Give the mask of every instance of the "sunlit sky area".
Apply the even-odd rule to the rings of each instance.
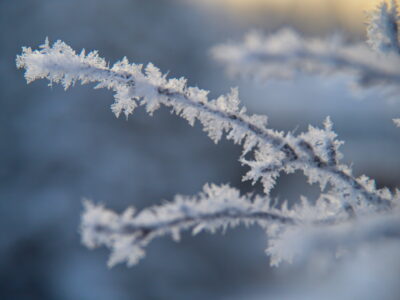
[[[240,19],[259,24],[266,23],[287,23],[308,31],[316,32],[322,30],[337,27],[354,32],[359,33],[365,29],[366,11],[377,5],[381,0],[282,0],[194,0],[213,8],[231,14],[233,14]]]

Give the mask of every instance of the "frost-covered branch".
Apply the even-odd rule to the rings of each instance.
[[[115,91],[115,101],[111,108],[118,117],[123,112],[127,117],[139,105],[144,105],[151,115],[161,105],[165,105],[178,115],[185,118],[192,126],[196,120],[201,122],[205,131],[217,143],[225,132],[228,139],[243,145],[242,163],[249,166],[250,170],[244,178],[254,181],[261,180],[267,194],[274,185],[276,179],[282,171],[289,173],[298,170],[302,170],[311,183],[319,183],[322,190],[329,184],[342,201],[344,209],[349,209],[360,201],[366,201],[378,210],[389,208],[394,197],[387,189],[377,190],[373,181],[364,176],[355,179],[349,167],[339,163],[340,153],[338,149],[342,142],[336,140],[336,135],[332,130],[332,124],[328,117],[322,130],[311,126],[307,132],[296,136],[274,131],[266,127],[267,120],[265,116],[247,114],[246,109],[240,106],[237,89],[232,89],[231,93],[212,100],[208,100],[208,92],[195,87],[187,87],[185,78],[168,79],[153,64],[149,64],[143,69],[142,65],[130,64],[126,58],[110,67],[103,58],[99,57],[96,51],[86,54],[84,50],[78,55],[65,43],[58,41],[51,47],[48,41],[40,49],[34,51],[30,48],[23,48],[23,54],[17,57],[17,67],[26,69],[25,76],[28,82],[43,78],[49,79],[51,83],[61,83],[65,89],[79,81],[83,84],[94,82],[98,84],[94,88],[107,88]],[[255,156],[253,160],[247,159],[248,155]]]
[[[275,209],[271,209],[268,201],[259,197],[253,200],[241,195],[238,190],[225,186],[206,185],[202,193],[194,197],[176,196],[173,202],[158,206],[147,208],[136,215],[133,208],[127,209],[123,214],[119,215],[100,206],[96,206],[89,202],[85,202],[85,211],[82,217],[82,239],[84,244],[92,248],[96,246],[105,245],[113,250],[109,262],[110,266],[125,261],[130,265],[136,264],[145,254],[144,249],[150,241],[156,237],[169,234],[178,241],[182,230],[192,229],[194,235],[203,230],[214,231],[219,228],[234,227],[241,223],[248,225],[256,223],[264,227],[269,223],[274,222],[281,224],[294,224],[295,220],[290,215],[285,216]]]
[[[387,238],[400,238],[400,225],[398,215],[393,213],[371,214],[367,207],[359,207],[365,214],[356,219],[350,218],[348,214],[342,209],[340,201],[331,195],[322,195],[312,206],[306,198],[302,197],[301,202],[289,209],[285,202],[281,208],[274,207],[268,197],[252,197],[240,195],[239,191],[226,185],[219,186],[213,185],[205,185],[202,192],[195,196],[175,196],[174,201],[158,206],[147,208],[138,213],[132,208],[126,209],[122,214],[118,214],[99,205],[86,201],[81,225],[82,241],[87,247],[92,248],[103,246],[110,248],[111,254],[109,261],[110,266],[120,263],[125,262],[130,266],[139,262],[145,255],[145,248],[155,238],[167,235],[178,241],[182,232],[190,229],[194,235],[204,230],[213,233],[219,229],[225,230],[241,224],[247,225],[258,225],[267,232],[268,246],[265,252],[271,256],[271,265],[277,265],[282,261],[292,261],[295,256],[300,261],[316,253],[349,249],[356,246],[360,243],[368,243]]]
[[[198,195],[193,197],[181,196],[176,196],[173,202],[148,208],[136,214],[134,208],[129,208],[119,215],[99,205],[95,205],[88,201],[85,202],[85,210],[82,216],[81,230],[83,243],[90,248],[105,246],[111,249],[110,266],[126,261],[128,265],[135,265],[145,254],[145,247],[156,237],[167,235],[171,235],[174,240],[179,240],[182,231],[191,229],[194,235],[204,230],[214,232],[220,228],[224,230],[230,227],[234,227],[240,224],[249,225],[256,224],[269,231],[272,237],[278,237],[286,228],[301,224],[328,225],[347,218],[336,201],[318,201],[316,206],[310,206],[305,199],[291,210],[284,206],[281,210],[271,206],[269,198],[259,196],[252,198],[245,196],[241,196],[239,191],[226,185],[221,186],[211,185],[205,185],[202,192]]]
[[[111,251],[109,265],[125,262],[129,265],[136,264],[145,254],[145,248],[155,238],[170,234],[177,241],[183,230],[191,230],[195,234],[203,230],[212,232],[241,224],[261,226],[267,233],[268,239],[267,254],[271,255],[271,264],[276,265],[283,260],[291,261],[294,256],[304,257],[313,253],[349,249],[360,244],[374,242],[383,238],[399,238],[398,207],[399,191],[393,193],[386,189],[377,189],[374,181],[365,176],[353,177],[351,168],[341,162],[342,155],[339,150],[342,142],[338,140],[329,116],[321,128],[310,126],[306,132],[299,134],[278,132],[267,128],[267,117],[258,115],[249,115],[240,103],[237,89],[232,89],[229,94],[210,100],[207,91],[194,87],[188,87],[184,78],[169,79],[150,63],[145,67],[130,62],[125,58],[111,66],[94,51],[87,54],[83,50],[79,55],[65,43],[58,41],[51,46],[47,40],[38,51],[23,47],[23,53],[17,57],[17,67],[26,69],[25,76],[28,83],[45,77],[52,83],[61,83],[66,89],[78,82],[83,84],[96,83],[95,88],[106,88],[115,92],[115,101],[110,107],[117,117],[122,113],[127,117],[141,104],[150,115],[163,104],[192,125],[198,120],[212,140],[217,143],[224,135],[235,143],[244,146],[240,161],[251,168],[242,179],[262,182],[266,196],[253,197],[240,195],[239,191],[228,186],[206,185],[201,193],[194,197],[176,196],[173,202],[145,209],[137,214],[132,207],[119,214],[87,201],[81,222],[82,242],[89,247],[107,246]],[[286,77],[304,71],[314,73],[349,72],[357,76],[361,85],[369,86],[382,84],[396,88],[400,80],[400,73],[397,69],[400,58],[393,50],[395,46],[394,33],[398,31],[389,26],[390,22],[397,22],[397,7],[393,1],[390,12],[388,6],[381,6],[380,15],[374,13],[369,29],[370,45],[375,49],[389,49],[384,62],[375,60],[376,55],[364,46],[346,44],[342,41],[326,41],[311,39],[303,39],[291,31],[281,31],[275,36],[265,38],[256,34],[249,36],[244,44],[222,46],[214,52],[233,64],[241,72],[254,72],[258,67],[265,76]],[[300,169],[308,178],[309,183],[319,183],[322,193],[314,204],[310,204],[305,198],[289,209],[285,203],[280,209],[270,204],[269,194],[281,172],[290,173]]]
[[[382,1],[375,10],[372,11],[369,15],[369,23],[367,29],[367,34],[368,38],[367,42],[372,49],[378,53],[385,53],[394,52],[398,55],[400,55],[399,28],[399,23],[400,19],[399,14],[399,8],[396,0],[390,0],[390,7],[386,1]]]
[[[397,94],[399,90],[398,86],[400,81],[400,56],[393,54],[389,54],[380,57],[365,44],[348,44],[338,37],[322,39],[318,38],[306,38],[289,29],[282,29],[274,34],[264,35],[258,32],[252,32],[246,35],[242,42],[221,44],[212,49],[213,57],[224,65],[230,74],[259,79],[263,81],[269,79],[286,79],[304,74],[317,75],[346,74],[354,77],[356,84],[362,87],[384,87],[386,91]]]
[[[392,0],[390,5],[384,1],[374,10],[369,14],[367,32],[367,43],[370,47],[363,43],[350,44],[346,42],[338,36],[323,39],[319,38],[307,38],[289,29],[282,29],[274,34],[264,35],[259,32],[251,32],[245,36],[243,42],[221,44],[212,49],[213,57],[224,65],[230,75],[238,75],[262,80],[291,78],[301,74],[320,75],[327,75],[341,73],[354,77],[357,85],[367,88],[372,87],[380,87],[390,94],[398,95],[400,91],[398,87],[400,82],[400,46],[398,34],[399,30],[399,9],[396,1]]]

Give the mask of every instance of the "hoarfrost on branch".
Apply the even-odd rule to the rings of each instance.
[[[204,230],[212,232],[241,224],[249,225],[257,224],[266,231],[268,238],[267,254],[271,255],[271,264],[276,265],[283,260],[291,261],[295,256],[304,258],[316,251],[341,251],[345,248],[349,249],[358,243],[366,243],[383,237],[391,239],[399,237],[398,207],[399,193],[386,188],[377,189],[373,180],[364,175],[359,177],[354,176],[350,167],[342,163],[339,148],[342,142],[337,139],[331,120],[327,117],[321,128],[309,126],[308,131],[300,134],[279,132],[267,127],[267,116],[251,115],[240,104],[238,88],[234,88],[227,94],[214,99],[208,99],[208,91],[187,86],[185,78],[170,79],[151,63],[146,66],[131,63],[125,58],[111,66],[95,51],[87,53],[83,50],[78,54],[64,42],[58,40],[51,46],[48,39],[37,51],[24,47],[21,55],[17,56],[17,67],[25,69],[25,77],[28,83],[45,77],[52,83],[61,83],[66,90],[78,82],[82,84],[95,83],[95,88],[105,88],[114,91],[114,102],[110,108],[118,118],[123,113],[127,118],[139,106],[144,106],[149,115],[163,105],[192,125],[198,120],[211,139],[216,143],[224,136],[244,148],[239,161],[250,168],[242,179],[262,183],[266,194],[256,196],[242,195],[234,188],[227,186],[205,185],[201,193],[194,197],[178,196],[170,203],[142,210],[137,214],[132,207],[119,214],[86,200],[81,226],[82,242],[89,247],[105,246],[111,249],[110,266],[123,261],[132,266],[145,256],[145,247],[156,237],[170,235],[177,241],[182,230],[192,230],[193,234]],[[347,45],[342,40],[328,41],[302,38],[291,31],[285,30],[266,38],[254,33],[247,36],[243,44],[221,45],[214,50],[215,56],[226,63],[232,71],[240,73],[255,72],[267,77],[286,77],[305,71],[316,73],[349,72],[355,75],[362,86],[381,85],[396,87],[400,81],[400,74],[395,64],[389,62],[399,62],[397,31],[398,13],[394,0],[390,7],[385,3],[372,13],[368,29],[369,43],[373,50],[389,52],[382,62],[376,60],[375,54],[363,45]],[[286,204],[279,208],[271,204],[269,194],[281,172],[291,173],[297,170],[302,171],[310,184],[319,183],[321,194],[313,205],[305,197],[300,197],[300,203],[289,209]]]

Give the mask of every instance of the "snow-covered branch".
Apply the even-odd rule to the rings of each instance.
[[[348,44],[338,36],[324,39],[318,38],[307,38],[289,29],[283,29],[273,34],[264,35],[259,32],[251,32],[245,36],[243,41],[227,43],[216,46],[212,49],[213,57],[225,66],[229,74],[253,78],[260,80],[293,78],[302,74],[318,75],[345,74],[354,77],[356,84],[362,87],[380,87],[389,93],[398,94],[399,90],[398,85],[400,81],[400,58],[397,54],[391,53],[381,57],[364,44]],[[377,38],[370,39],[370,44],[378,44]],[[369,29],[372,33],[372,24]]]
[[[132,207],[120,215],[86,201],[81,227],[83,243],[89,247],[105,246],[111,249],[110,265],[125,261],[130,265],[137,263],[145,254],[145,247],[155,238],[167,234],[178,240],[181,231],[191,229],[196,233],[202,230],[214,231],[219,228],[233,227],[241,223],[259,225],[268,232],[268,245],[267,252],[271,257],[271,264],[277,264],[282,260],[290,260],[301,248],[292,247],[300,240],[306,239],[316,241],[308,243],[318,251],[322,234],[315,234],[315,230],[321,230],[334,237],[337,228],[352,229],[350,225],[367,215],[383,215],[395,207],[399,197],[399,192],[392,193],[387,189],[377,189],[373,180],[365,176],[357,178],[353,176],[350,168],[340,162],[341,156],[339,149],[342,142],[338,140],[329,117],[325,120],[323,128],[309,127],[308,131],[297,135],[290,133],[277,132],[266,127],[267,117],[247,114],[245,108],[241,107],[237,89],[232,89],[230,93],[213,100],[208,99],[208,92],[195,87],[188,87],[184,78],[168,79],[152,63],[146,66],[130,64],[126,58],[110,67],[95,51],[86,55],[83,50],[79,55],[65,43],[58,41],[51,47],[48,41],[38,50],[24,48],[22,55],[17,57],[17,67],[26,69],[25,76],[28,82],[43,78],[63,85],[65,89],[79,81],[83,84],[96,83],[95,88],[106,88],[115,91],[115,102],[110,106],[117,117],[123,112],[127,118],[138,105],[144,105],[150,115],[163,104],[192,125],[197,119],[211,138],[217,143],[225,133],[228,139],[244,146],[240,161],[251,168],[243,179],[262,182],[266,196],[251,197],[243,196],[235,189],[225,186],[205,186],[203,192],[194,197],[177,196],[171,203],[146,209],[136,215]],[[325,191],[313,206],[304,199],[289,210],[285,205],[279,209],[270,205],[268,196],[281,172],[289,173],[299,169],[307,176],[310,183],[320,183],[321,191]],[[337,244],[341,244],[344,239],[338,238]]]
[[[348,43],[338,36],[327,38],[307,38],[289,29],[283,29],[273,34],[267,35],[254,31],[245,36],[243,41],[227,43],[215,46],[212,50],[213,57],[224,65],[230,74],[259,79],[260,80],[293,78],[302,74],[317,75],[346,74],[354,77],[355,83],[359,86],[366,88],[374,87],[383,89],[388,95],[397,95],[400,91],[398,87],[400,82],[400,45],[398,36],[399,30],[399,9],[396,1],[392,0],[390,5],[384,1],[374,10],[369,13],[367,32],[367,44],[361,43]]]
[[[341,155],[338,149],[342,142],[336,140],[336,135],[332,130],[332,124],[328,117],[322,130],[311,126],[308,132],[295,136],[290,133],[277,132],[266,127],[267,120],[265,116],[247,114],[245,108],[240,106],[237,89],[233,89],[228,95],[221,96],[214,100],[208,100],[207,91],[194,87],[187,87],[185,78],[168,79],[153,64],[149,64],[143,69],[142,65],[130,64],[126,58],[109,67],[105,60],[95,51],[86,55],[84,50],[78,55],[65,43],[58,41],[52,47],[47,40],[40,50],[34,51],[30,48],[23,48],[23,54],[17,57],[17,67],[26,69],[25,76],[28,82],[43,78],[49,79],[51,83],[61,83],[66,89],[78,81],[84,84],[94,82],[98,84],[94,88],[107,88],[115,91],[115,101],[111,108],[118,117],[123,112],[127,117],[139,105],[144,105],[151,115],[161,105],[165,105],[178,115],[185,118],[192,126],[196,120],[201,122],[205,131],[217,143],[225,132],[228,139],[243,145],[242,163],[249,166],[250,170],[244,178],[254,182],[260,179],[267,194],[274,185],[276,179],[282,171],[290,173],[296,170],[302,170],[311,183],[319,183],[322,190],[329,184],[342,202],[344,208],[349,209],[360,201],[366,201],[378,210],[390,208],[394,195],[387,189],[379,190],[375,188],[374,182],[364,176],[357,178],[353,176],[349,167],[339,162]],[[245,157],[254,156],[253,161]]]
[[[240,195],[239,191],[226,185],[219,186],[213,185],[205,185],[202,192],[192,197],[177,195],[173,202],[148,208],[136,214],[134,208],[129,208],[119,215],[112,211],[106,209],[100,205],[95,205],[88,201],[85,202],[85,210],[82,216],[81,230],[83,243],[90,248],[105,246],[111,249],[110,266],[126,261],[128,265],[135,265],[145,254],[145,247],[156,237],[167,235],[171,235],[174,240],[179,240],[182,231],[191,229],[194,235],[204,230],[214,233],[218,228],[224,230],[230,227],[234,227],[240,224],[249,225],[257,224],[269,232],[271,237],[276,239],[289,228],[307,224],[326,226],[348,218],[341,208],[339,202],[325,199],[317,201],[316,206],[311,206],[305,198],[300,205],[296,205],[293,209],[288,209],[286,205],[279,209],[272,206],[268,197],[252,197]]]
[[[77,83],[93,84],[95,88],[105,88],[114,92],[114,101],[110,109],[118,117],[122,114],[127,118],[140,105],[151,115],[162,105],[192,125],[197,121],[216,144],[223,136],[244,148],[238,161],[249,168],[243,179],[254,183],[261,181],[265,194],[259,195],[250,194],[244,195],[238,190],[227,185],[205,185],[199,194],[192,196],[177,195],[171,201],[137,211],[132,206],[119,213],[85,199],[80,226],[81,242],[88,248],[106,247],[110,252],[108,263],[110,267],[123,262],[132,267],[145,257],[147,248],[154,239],[170,237],[177,242],[186,231],[195,235],[204,231],[212,233],[229,229],[241,225],[257,225],[266,236],[264,249],[273,267],[285,262],[306,263],[313,276],[324,280],[308,280],[303,268],[301,275],[306,280],[295,281],[297,285],[310,281],[311,293],[303,294],[284,285],[284,289],[289,292],[286,299],[384,299],[378,296],[383,290],[388,300],[398,284],[398,255],[400,247],[400,190],[391,191],[386,188],[378,189],[373,180],[363,175],[359,177],[353,175],[351,167],[343,163],[340,148],[343,142],[339,140],[328,116],[321,127],[310,126],[304,133],[279,132],[267,127],[267,116],[249,114],[240,102],[238,89],[234,88],[227,94],[214,99],[208,97],[208,91],[188,86],[185,78],[169,78],[151,63],[145,66],[129,62],[124,58],[112,65],[100,56],[97,51],[77,53],[64,42],[58,41],[51,45],[47,40],[38,50],[25,47],[16,60],[17,67],[25,69],[25,77],[28,83],[40,79],[49,79],[49,85],[60,83],[66,90]],[[399,17],[397,3],[393,0],[390,5],[383,3],[370,16],[368,27],[368,43],[350,44],[337,37],[328,39],[305,38],[287,28],[269,36],[254,32],[246,36],[243,43],[220,45],[213,50],[214,56],[226,65],[230,73],[261,78],[285,78],[307,73],[313,75],[342,73],[353,76],[361,87],[383,87],[386,91],[399,93],[400,71]],[[318,183],[322,194],[311,201],[301,195],[299,201],[289,202],[271,201],[270,193],[281,173],[303,172],[310,184]],[[272,292],[272,298],[282,299],[282,295]],[[250,294],[242,293],[239,298],[252,298]],[[400,128],[400,119],[393,119],[394,124]],[[343,290],[337,297],[336,292],[341,286]],[[255,290],[253,284],[249,290]]]
[[[252,199],[240,195],[239,191],[228,186],[205,185],[202,193],[195,197],[176,196],[173,202],[148,208],[136,214],[134,208],[129,208],[123,213],[119,215],[100,206],[93,205],[91,202],[85,201],[85,211],[82,217],[82,239],[84,244],[91,248],[104,245],[112,249],[112,253],[109,262],[110,266],[125,261],[130,265],[136,264],[145,254],[144,249],[151,240],[158,236],[171,235],[175,241],[179,239],[182,230],[192,229],[194,235],[203,230],[213,232],[219,228],[225,229],[229,227],[234,227],[241,223],[248,225],[256,223],[264,227],[269,223],[274,223],[290,225],[296,223],[295,219],[288,214],[284,215],[276,209],[270,208],[269,200],[259,197]]]
[[[399,8],[396,0],[390,0],[390,7],[387,2],[384,1],[379,4],[378,7],[369,14],[369,23],[367,29],[367,34],[368,38],[367,42],[372,49],[378,53],[386,53],[393,52],[400,56],[399,28],[399,23],[400,19],[399,12]]]
[[[289,209],[285,202],[281,208],[273,207],[269,198],[260,196],[252,197],[240,195],[238,190],[228,186],[205,185],[202,192],[195,196],[175,196],[174,201],[158,206],[147,208],[138,213],[132,208],[126,209],[123,213],[119,214],[105,208],[101,205],[95,205],[89,201],[85,201],[85,210],[82,216],[81,230],[83,243],[90,248],[105,246],[112,250],[108,265],[112,266],[119,263],[126,262],[129,266],[134,265],[145,256],[145,248],[155,238],[167,235],[178,241],[182,232],[190,229],[194,235],[204,230],[213,233],[220,229],[224,230],[243,224],[247,226],[252,225],[257,225],[264,229],[267,234],[268,245],[266,252],[271,258],[271,265],[278,265],[281,261],[304,260],[314,254],[349,249],[363,243],[370,243],[380,239],[391,238],[400,239],[400,225],[397,213],[370,213],[367,207],[360,208],[365,214],[354,220],[342,209],[340,201],[331,195],[322,195],[312,206],[306,198],[302,197],[301,202]]]

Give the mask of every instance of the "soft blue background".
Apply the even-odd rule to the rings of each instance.
[[[263,232],[257,228],[235,230],[225,235],[201,235],[193,239],[188,233],[178,245],[165,237],[149,245],[147,258],[131,270],[122,265],[109,270],[106,265],[108,251],[104,249],[90,251],[81,245],[78,232],[82,197],[87,197],[120,211],[130,204],[140,208],[158,203],[163,199],[171,199],[175,193],[196,194],[206,182],[230,183],[246,192],[254,189],[247,183],[240,183],[245,170],[237,161],[241,149],[224,141],[215,147],[198,126],[192,127],[163,108],[150,118],[141,108],[127,121],[123,118],[116,119],[109,109],[112,99],[112,92],[77,86],[66,92],[59,86],[49,88],[44,80],[26,85],[22,71],[15,68],[15,57],[23,46],[37,47],[48,36],[51,41],[62,39],[76,49],[98,49],[101,55],[114,62],[124,56],[137,63],[152,62],[173,77],[186,76],[190,84],[211,90],[212,97],[229,91],[230,86],[239,86],[242,100],[251,112],[268,114],[272,128],[305,130],[307,124],[320,125],[327,115],[331,116],[341,137],[347,141],[343,149],[347,162],[353,162],[357,174],[365,173],[377,179],[379,185],[396,186],[400,174],[398,153],[400,132],[391,122],[391,118],[400,116],[399,102],[386,100],[377,92],[363,92],[357,96],[346,87],[350,79],[345,77],[325,78],[304,77],[294,81],[258,83],[229,79],[210,57],[209,48],[217,43],[239,38],[251,27],[251,23],[236,22],[234,17],[219,11],[206,10],[183,2],[159,0],[79,0],[23,0],[13,1],[1,0],[0,5],[0,226],[0,299],[80,300],[143,299],[229,299],[230,295],[262,289],[263,293],[297,280],[300,273],[285,266],[279,270],[269,268],[269,262],[264,253],[266,243]],[[318,188],[306,186],[304,177],[296,175],[282,177],[273,195],[295,201],[300,194],[315,196]],[[274,24],[267,22],[261,29],[274,30]],[[363,37],[351,36],[355,40]]]

